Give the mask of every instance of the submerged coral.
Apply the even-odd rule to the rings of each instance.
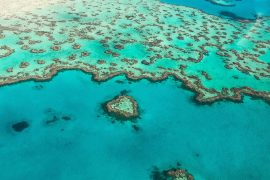
[[[30,126],[28,122],[26,121],[19,121],[21,122],[14,123],[12,126],[13,130],[17,132],[22,132],[22,131]]]
[[[172,168],[165,170],[159,170],[158,168],[154,168],[153,172],[152,170],[151,179],[154,180],[194,180],[194,178],[192,174],[191,174],[186,170],[182,169],[178,167],[176,168]]]
[[[138,106],[136,101],[131,97],[126,95],[120,95],[109,101],[105,104],[105,110],[111,115],[117,118],[126,120],[129,119],[135,118],[139,116],[138,110]]]
[[[196,92],[196,101],[203,103],[210,103],[218,100],[227,99],[235,101],[241,101],[243,95],[249,95],[270,101],[270,64],[269,60],[270,52],[270,17],[259,17],[253,22],[234,21],[206,14],[198,10],[182,6],[177,6],[161,3],[157,0],[138,0],[130,1],[126,0],[82,1],[64,0],[56,4],[26,13],[22,16],[15,16],[11,18],[0,18],[0,47],[6,47],[0,51],[0,86],[26,80],[48,80],[59,71],[69,69],[78,69],[93,74],[93,79],[97,81],[103,81],[120,74],[124,74],[131,80],[146,78],[152,81],[160,81],[165,79],[169,76],[173,76],[189,89]],[[6,57],[1,57],[2,53]]]

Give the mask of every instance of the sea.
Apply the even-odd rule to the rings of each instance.
[[[178,164],[181,168],[186,169],[194,176],[195,180],[270,180],[270,105],[264,101],[247,96],[243,97],[243,102],[235,102],[224,100],[205,105],[200,104],[194,100],[195,93],[184,88],[182,83],[172,77],[159,82],[154,82],[144,79],[134,81],[130,80],[124,75],[119,75],[103,82],[94,81],[92,75],[78,70],[68,70],[60,72],[50,80],[44,81],[38,81],[30,80],[0,87],[0,180],[145,180],[152,179],[151,175],[154,168],[156,167],[162,170],[174,167]],[[268,0],[249,0],[235,1],[235,6],[226,7],[217,5],[204,0],[162,0],[162,2],[196,8],[210,14],[225,18],[255,20],[257,16],[270,16],[270,5]],[[133,121],[120,121],[108,115],[102,107],[103,103],[122,93],[123,91],[137,101],[139,108],[139,117]],[[26,126],[19,130],[13,127],[20,122]]]

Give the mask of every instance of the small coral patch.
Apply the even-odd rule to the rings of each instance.
[[[138,105],[136,101],[131,97],[126,95],[120,95],[111,100],[106,103],[105,104],[105,110],[108,114],[117,118],[126,120],[129,119],[137,118],[139,114],[138,111]]]

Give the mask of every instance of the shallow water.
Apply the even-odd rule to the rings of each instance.
[[[157,0],[100,0],[82,1],[62,0],[58,3],[10,18],[0,18],[0,176],[0,180],[38,179],[73,180],[97,180],[102,179],[125,180],[149,180],[154,166],[163,171],[181,164],[181,169],[186,169],[198,180],[231,180],[238,179],[251,180],[255,179],[264,180],[270,179],[270,133],[269,129],[270,75],[270,3],[266,0],[230,0],[235,6],[222,6],[203,0],[164,0],[167,4],[161,3]],[[135,99],[139,106],[140,117],[134,122],[119,122],[104,112],[102,104],[124,92]],[[33,79],[48,80],[43,82],[25,81]],[[242,21],[256,18],[261,16],[254,21]],[[62,71],[54,77],[56,71]],[[228,99],[235,101],[224,101]]]
[[[178,162],[198,179],[270,179],[270,156],[269,105],[260,100],[252,100],[248,97],[244,97],[244,103],[221,102],[208,106],[199,106],[191,100],[193,95],[190,91],[183,90],[180,83],[170,78],[162,83],[152,83],[146,80],[135,82],[129,82],[121,75],[101,84],[91,81],[91,76],[78,71],[63,71],[49,82],[25,82],[0,88],[0,155],[1,179],[15,180],[22,179],[34,180],[39,179],[96,179],[112,179],[127,180],[150,179],[151,167],[167,168],[174,165]],[[100,104],[118,94],[123,90],[129,90],[128,94],[135,98],[139,104],[141,115],[136,124],[141,128],[139,132],[134,131],[131,123],[112,123],[112,119],[104,113]],[[31,125],[22,132],[16,132],[11,128],[12,124],[24,120]],[[68,121],[60,119],[50,124],[45,123],[54,116],[60,117],[65,115],[72,118]],[[124,82],[119,84],[115,81],[120,80]]]
[[[101,81],[124,72],[131,79],[139,79],[146,78],[154,80],[160,80],[166,78],[169,74],[173,75],[180,81],[184,82],[190,89],[198,94],[197,100],[202,103],[207,103],[222,99],[231,99],[235,101],[241,101],[241,94],[248,94],[270,101],[270,77],[269,73],[270,41],[270,17],[261,17],[255,21],[245,22],[226,19],[213,16],[189,7],[161,3],[157,0],[100,0],[82,1],[62,0],[60,4],[55,4],[12,18],[0,18],[0,43],[0,85],[10,84],[29,79],[48,79],[61,69],[80,69],[93,74],[95,79]]]

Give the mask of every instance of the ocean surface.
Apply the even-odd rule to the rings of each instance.
[[[223,6],[204,0],[161,0],[165,5],[156,0],[75,0],[64,0],[59,4],[53,4],[13,18],[0,18],[0,180],[161,180],[150,177],[156,166],[160,171],[179,166],[192,174],[196,180],[270,180],[270,174],[270,52],[270,0],[230,0],[234,6]],[[139,117],[134,121],[120,121],[108,115],[104,110],[102,105],[123,92],[135,99],[139,107]],[[237,97],[237,93],[252,94],[258,98],[243,95],[243,103]],[[194,99],[197,91],[202,98]],[[175,78],[170,76],[166,79],[165,73],[172,74]],[[238,102],[222,100],[227,98]],[[206,103],[219,99],[210,105]],[[60,71],[53,77],[55,70]],[[36,82],[32,79],[44,79]]]
[[[181,87],[181,83],[171,78],[159,83],[154,83],[144,80],[133,82],[128,81],[124,76],[118,76],[102,83],[91,81],[91,75],[78,71],[66,71],[60,73],[50,81],[40,82],[28,81],[0,88],[0,154],[1,180],[17,180],[21,179],[34,180],[38,179],[47,180],[92,180],[110,179],[123,180],[140,180],[149,179],[153,166],[165,169],[174,165],[178,162],[194,176],[196,180],[222,179],[226,180],[239,179],[270,179],[270,156],[269,105],[260,100],[254,100],[246,96],[243,103],[235,103],[226,101],[214,103],[213,105],[198,105],[193,100],[193,93]],[[129,122],[125,123],[115,122],[102,111],[101,104],[124,90],[136,99],[139,105],[141,116],[135,123]],[[29,127],[20,132],[15,132],[11,125],[22,121],[28,122]],[[135,124],[139,127],[139,131],[135,131],[131,126]],[[68,116],[70,120],[62,120],[61,116]]]
[[[220,16],[225,18],[236,19],[241,19],[239,20],[247,19],[254,20],[258,16],[270,16],[270,1],[268,0],[227,0],[228,2],[232,2],[233,6],[223,6],[209,2],[212,0],[161,0],[161,2],[178,5],[184,5],[182,6],[192,7],[213,15]]]

